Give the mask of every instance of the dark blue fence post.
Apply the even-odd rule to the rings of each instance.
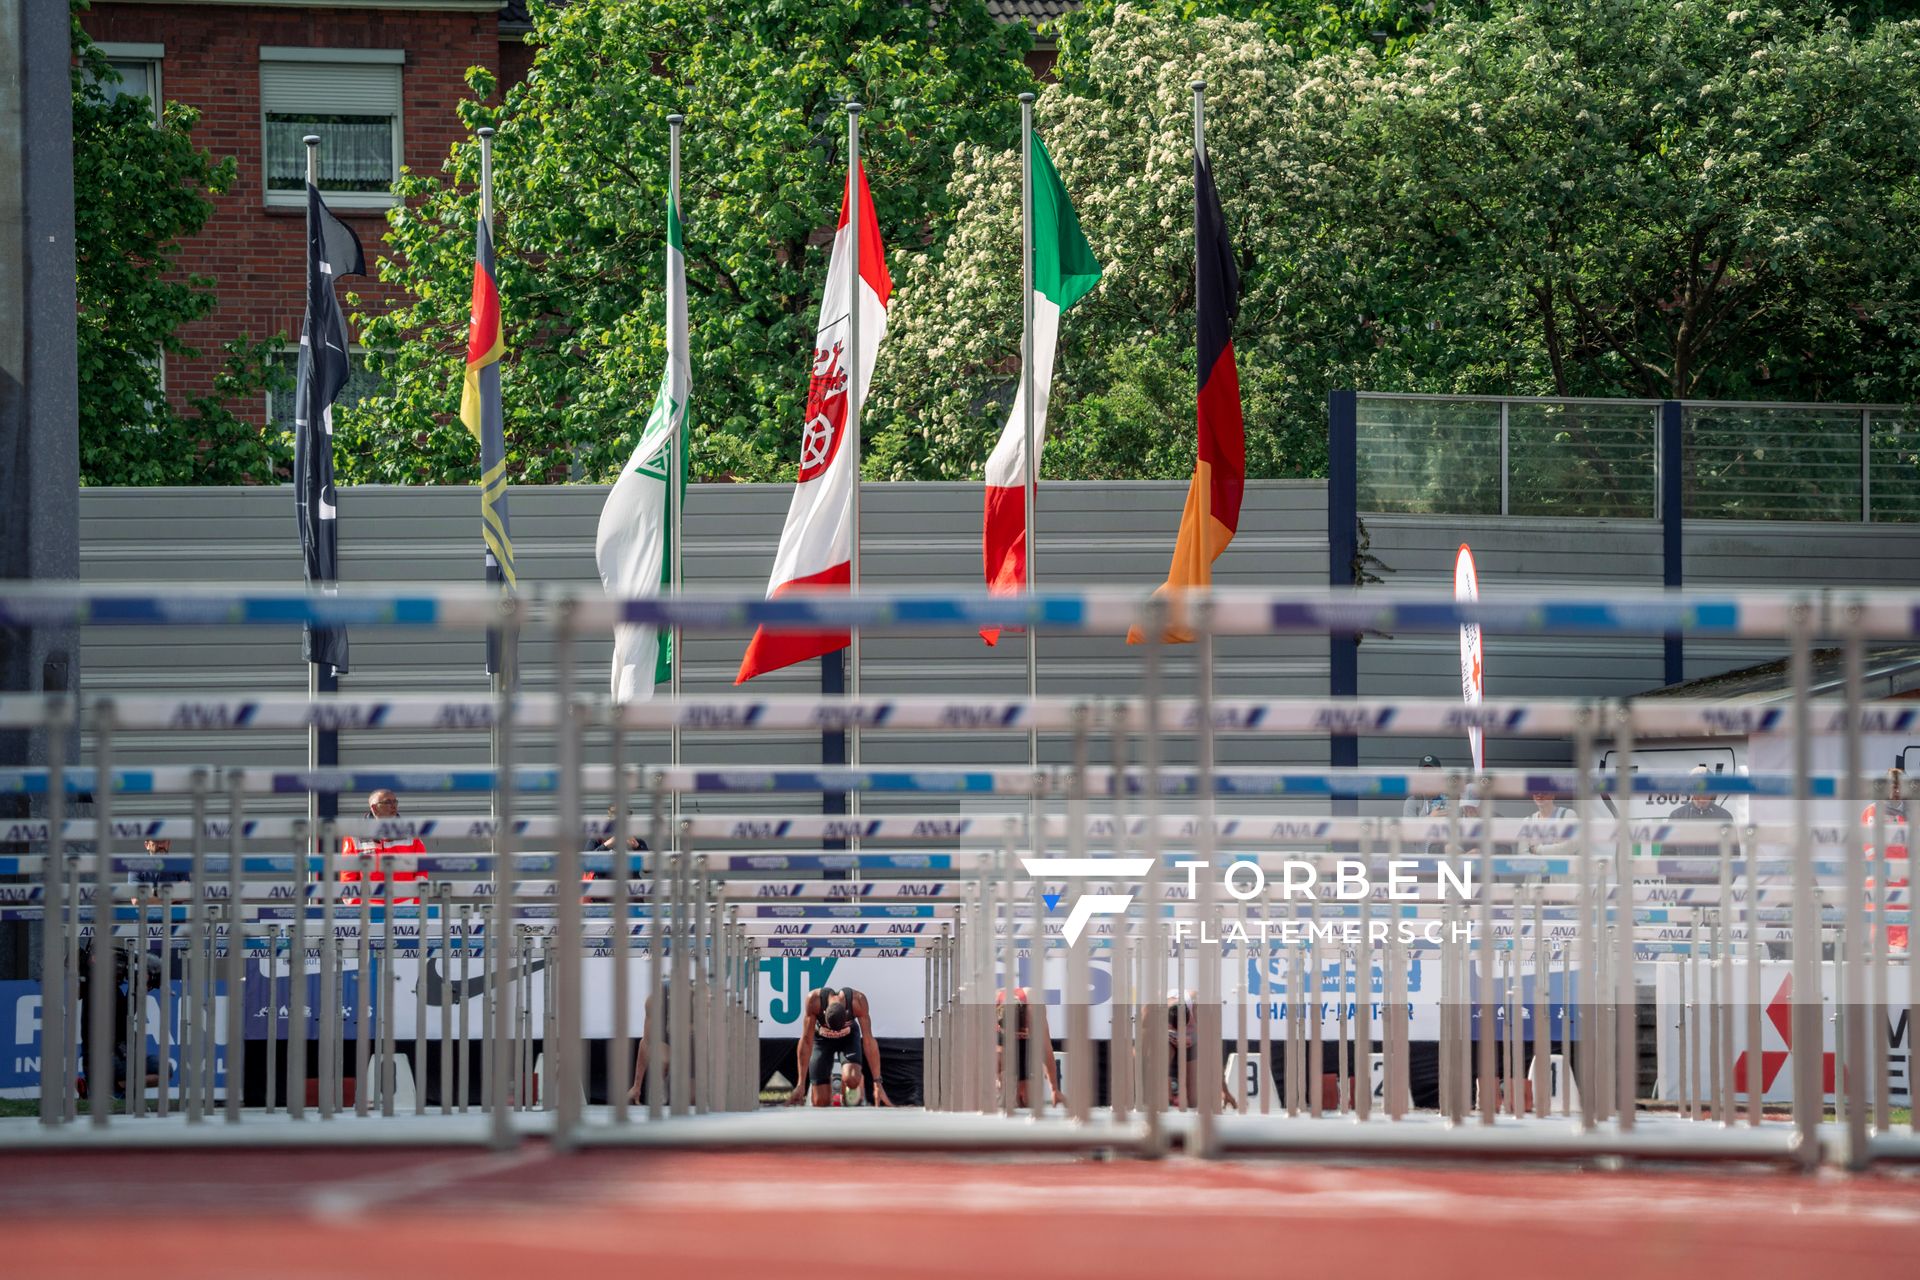
[[[1662,526],[1663,586],[1669,590],[1679,590],[1683,585],[1683,444],[1684,404],[1679,401],[1664,401],[1661,405],[1659,437],[1659,516]],[[1664,636],[1664,684],[1673,685],[1684,681],[1684,648],[1681,633],[1669,632]]]
[[[846,691],[846,649],[823,654],[820,659],[820,692],[823,697],[841,697]],[[847,765],[848,739],[845,728],[822,731],[820,759],[823,769]],[[830,815],[842,815],[848,812],[846,792],[823,792],[822,813]],[[829,849],[846,849],[846,841],[823,841],[823,847]]]
[[[1327,505],[1330,586],[1338,588],[1355,586],[1355,567],[1358,554],[1357,485],[1357,394],[1354,390],[1330,390],[1328,398],[1328,472]],[[1331,697],[1355,697],[1358,693],[1357,649],[1359,637],[1354,633],[1329,633],[1330,692]],[[1330,742],[1330,765],[1336,768],[1358,766],[1358,740],[1350,735],[1332,735]],[[1356,801],[1335,801],[1335,814],[1357,812]]]
[[[340,765],[338,729],[319,729],[315,736],[315,767],[322,770],[335,770]],[[320,821],[334,821],[339,817],[339,793],[335,791],[322,791],[317,794],[316,815]],[[325,694],[336,694],[339,689],[339,677],[330,664],[322,663],[316,669],[316,691]]]

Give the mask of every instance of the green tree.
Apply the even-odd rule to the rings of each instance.
[[[1182,476],[1191,461],[1190,79],[1208,81],[1208,144],[1242,269],[1244,296],[1238,331],[1251,475],[1315,474],[1324,464],[1324,402],[1328,388],[1601,396],[1912,401],[1919,344],[1920,27],[1807,2],[1731,12],[1705,0],[1598,0],[1584,5],[1509,0],[1487,15],[1448,21],[1386,58],[1369,44],[1308,59],[1251,18],[1187,17],[1165,4],[1115,7],[1041,97],[1038,116],[1107,277],[1064,321],[1047,475]],[[902,304],[878,376],[884,438],[872,452],[894,476],[977,474],[1015,373],[1019,308],[1015,163],[1006,150],[963,148],[954,167],[959,230],[945,254],[902,263]],[[1438,426],[1421,442],[1428,490],[1453,492],[1471,461]],[[1590,450],[1563,484],[1603,481],[1608,459]],[[1553,424],[1579,461],[1582,422]]]
[[[625,458],[649,405],[664,351],[661,285],[669,112],[684,113],[683,193],[693,352],[693,467],[697,475],[765,479],[794,473],[815,315],[826,266],[825,242],[841,201],[847,99],[865,102],[861,146],[885,240],[894,256],[922,246],[937,254],[951,222],[950,156],[963,141],[1009,145],[1017,132],[1016,93],[1029,86],[1024,29],[997,25],[978,0],[907,6],[891,0],[579,0],[562,8],[534,4],[534,71],[495,105],[492,78],[473,70],[463,122],[495,125],[495,200],[507,354],[503,374],[510,470],[531,480],[607,477]],[[410,296],[404,305],[358,318],[386,392],[337,417],[341,474],[353,481],[472,480],[477,452],[454,415],[465,339],[480,158],[476,144],[459,145],[439,176],[405,175],[379,273]]]
[[[178,274],[173,266],[180,240],[198,233],[214,209],[209,196],[226,192],[235,178],[234,160],[215,161],[191,139],[199,112],[180,103],[168,102],[158,123],[146,97],[110,96],[103,88],[119,79],[81,27],[77,2],[71,25],[77,288],[80,456],[82,483],[93,485],[142,485],[272,483],[288,455],[287,444],[231,413],[227,401],[260,392],[272,380],[265,356],[271,344],[240,339],[228,343],[212,394],[190,398],[185,414],[169,403],[162,387],[162,354],[195,359],[201,352],[181,340],[180,328],[209,314],[216,304],[210,277]]]

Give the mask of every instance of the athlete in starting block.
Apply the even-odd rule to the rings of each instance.
[[[802,1015],[802,1032],[796,1056],[801,1078],[790,1095],[789,1102],[797,1105],[809,1090],[813,1107],[832,1106],[832,1081],[835,1068],[839,1070],[843,1093],[850,1102],[862,1097],[864,1069],[870,1073],[877,1105],[892,1106],[882,1084],[879,1051],[873,1031],[867,995],[852,988],[816,989],[809,993]]]

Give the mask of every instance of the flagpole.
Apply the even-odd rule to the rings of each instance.
[[[1193,94],[1194,146],[1196,159],[1205,159],[1204,114],[1204,80],[1195,80],[1190,84]],[[1214,631],[1210,625],[1201,629],[1198,640],[1206,648],[1198,668],[1208,683],[1204,695],[1210,704],[1213,693],[1214,663]],[[1196,264],[1195,269],[1196,305],[1199,301],[1198,208],[1196,200]],[[1210,371],[1206,369],[1196,369],[1196,391]],[[1198,315],[1196,311],[1196,350],[1198,341]],[[1204,540],[1206,527],[1203,521],[1200,535]],[[1207,552],[1203,539],[1201,553]],[[1211,595],[1211,575],[1207,587]],[[1207,733],[1202,727],[1196,732]]]
[[[492,165],[491,149],[494,129],[483,126],[476,130],[481,152],[481,216],[491,237],[493,220]],[[510,691],[513,657],[507,650],[507,631],[500,627],[499,634],[497,669],[494,673],[492,691],[496,702]],[[490,733],[490,763],[496,774],[501,767],[499,727],[497,721]],[[496,867],[496,879],[505,880]],[[498,798],[497,784],[493,794]],[[497,817],[497,798],[495,804]]]
[[[309,186],[317,189],[317,153],[321,138],[317,135],[307,135],[302,139],[306,149],[306,176]],[[317,772],[319,765],[319,730],[314,718],[310,716],[307,731],[307,765],[310,772]],[[307,822],[310,842],[317,837],[319,830],[318,795],[311,787],[308,791]],[[307,690],[310,705],[316,701],[319,690],[319,663],[309,660],[307,664]],[[313,231],[309,212],[308,241],[308,254],[310,258]],[[312,852],[317,847],[309,842],[306,852]],[[308,334],[306,338],[310,345],[312,335]],[[313,359],[309,348],[308,359]]]
[[[863,211],[860,195],[859,118],[863,105],[856,100],[846,104],[848,122],[847,197],[850,223],[848,346],[847,363],[848,395],[844,445],[851,448],[852,475],[851,520],[850,589],[857,594],[861,587],[861,477],[862,471],[860,369],[861,270],[860,251]],[[861,639],[857,624],[850,633],[850,695],[856,702],[861,694],[860,671]],[[849,768],[860,768],[860,719],[855,716],[849,730]],[[856,816],[860,813],[860,791],[856,786],[848,794],[849,813]],[[859,846],[857,839],[848,846],[857,853]]]
[[[1021,105],[1022,233],[1022,300],[1021,397],[1023,405],[1025,480],[1024,488],[1025,554],[1027,587],[1030,596],[1037,588],[1036,525],[1038,466],[1036,439],[1033,324],[1034,252],[1033,193],[1033,110],[1036,94],[1028,91],[1019,95]],[[1037,697],[1037,635],[1030,619],[1026,632],[1026,662],[1027,694],[1030,705]],[[1038,770],[1038,733],[1033,720],[1028,729],[1030,770]]]
[[[682,529],[683,523],[681,481],[683,460],[681,435],[685,417],[674,423],[671,393],[672,330],[674,319],[669,301],[668,388],[669,439],[668,446],[667,489],[670,535],[669,594],[678,595],[683,589]],[[669,184],[670,219],[679,219],[680,175],[680,145],[684,116],[678,113],[668,115],[670,145]],[[682,696],[683,632],[677,620],[670,631],[670,693],[676,705]],[[677,715],[670,733],[670,762],[676,769],[682,760],[682,734]],[[677,841],[680,828],[680,793],[672,793],[671,831]],[[680,411],[690,414],[690,403]],[[668,256],[671,262],[672,248],[669,243]]]

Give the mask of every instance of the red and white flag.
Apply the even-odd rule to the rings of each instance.
[[[860,323],[857,361],[848,361],[849,280],[853,230],[849,215],[850,199],[843,202],[818,323],[796,487],[770,577],[769,599],[791,591],[845,589],[850,585],[852,506],[857,481],[855,453],[843,440],[849,416],[849,363],[858,370],[858,398],[864,404],[877,350],[885,331],[891,289],[876,217],[862,166],[858,181],[859,286]],[[851,641],[847,631],[805,632],[761,630],[754,633],[735,683],[846,647]]]
[[[1484,667],[1481,629],[1476,623],[1460,627],[1460,654],[1463,701],[1470,709],[1481,705],[1484,695]],[[1478,598],[1477,570],[1469,545],[1463,542],[1457,551],[1455,571],[1456,600],[1475,602]],[[1473,769],[1476,775],[1484,771],[1484,730],[1471,725],[1467,730]]]

